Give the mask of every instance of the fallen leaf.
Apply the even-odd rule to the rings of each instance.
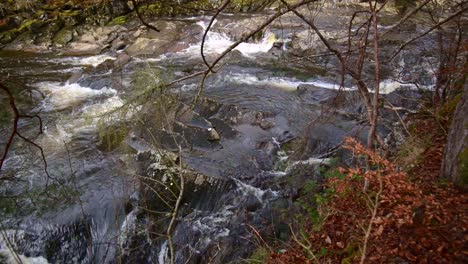
[[[380,225],[376,232],[376,235],[379,236],[382,234],[384,229],[383,225]]]

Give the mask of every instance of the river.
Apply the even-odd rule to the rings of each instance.
[[[42,118],[44,133],[38,135],[37,119],[21,119],[19,130],[43,148],[46,158],[48,177],[38,149],[32,145],[17,139],[5,163],[4,174],[14,175],[18,180],[5,182],[1,188],[2,195],[16,197],[2,206],[2,226],[1,251],[12,262],[17,256],[25,263],[168,263],[168,241],[151,233],[161,233],[139,207],[142,197],[140,177],[142,165],[148,163],[146,153],[151,153],[144,136],[145,128],[135,122],[148,107],[136,107],[120,112],[142,89],[158,83],[160,79],[169,80],[184,76],[204,67],[200,58],[200,42],[181,51],[155,56],[136,57],[119,69],[108,67],[123,53],[110,51],[96,56],[67,56],[1,51],[0,56],[0,71],[20,99],[18,105],[22,112],[31,115],[37,114]],[[174,235],[177,263],[220,263],[247,258],[257,244],[252,229],[259,229],[261,233],[274,238],[284,238],[287,228],[281,219],[280,211],[289,208],[293,194],[289,194],[274,180],[286,175],[286,167],[281,165],[289,158],[281,146],[301,135],[309,122],[320,115],[322,100],[332,97],[339,86],[333,78],[315,74],[299,74],[278,65],[278,60],[287,50],[288,36],[271,30],[256,42],[241,44],[218,72],[209,77],[204,94],[213,106],[197,108],[198,113],[190,118],[187,125],[174,128],[184,141],[182,161],[193,171],[204,176],[207,183],[187,191]],[[209,60],[235,42],[223,32],[209,32],[205,52]],[[187,103],[196,91],[198,79],[192,79],[173,86],[169,92]],[[123,123],[127,126],[122,144],[115,146],[102,136],[106,128],[120,128]],[[185,20],[205,29],[210,17],[198,17]],[[170,138],[163,136],[157,140],[164,149],[175,150]],[[316,87],[321,92],[305,96],[297,89],[302,86]],[[211,128],[222,135],[219,140],[209,140]],[[10,126],[2,123],[1,136],[6,135]],[[69,81],[70,76],[81,71],[76,82]],[[391,82],[385,83],[391,92],[395,88]],[[350,84],[343,90],[352,92],[355,88]],[[356,121],[346,121],[349,128],[356,125]],[[329,137],[346,133],[344,128]],[[308,160],[312,164],[318,164],[321,160]]]

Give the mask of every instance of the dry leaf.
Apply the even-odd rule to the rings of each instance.
[[[383,225],[380,225],[376,232],[376,235],[379,236],[382,234],[384,229]]]

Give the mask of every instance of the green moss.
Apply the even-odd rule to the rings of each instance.
[[[266,263],[270,255],[270,251],[267,249],[263,247],[259,247],[253,252],[249,259],[246,260],[246,262],[250,264],[261,263]]]
[[[458,104],[461,99],[462,95],[462,93],[458,93],[458,94],[454,96],[454,98],[446,103],[439,111],[439,116],[447,118],[452,116]]]
[[[55,45],[64,45],[68,43],[73,40],[73,31],[71,27],[64,27],[54,36],[53,41]]]
[[[31,30],[41,26],[43,23],[43,21],[36,19],[31,19],[23,22],[17,30],[20,32],[22,32],[26,30]]]
[[[127,135],[129,130],[124,124],[118,125],[119,124],[109,126],[105,126],[104,122],[100,122],[100,125],[98,125],[98,133],[100,142],[99,144],[99,148],[104,151],[111,151],[116,149],[120,146]]]
[[[128,16],[120,16],[115,18],[108,24],[111,25],[121,25],[126,23],[128,18],[126,17]]]
[[[9,31],[1,33],[0,34],[0,44],[6,44],[11,42],[21,33],[16,29],[14,29]]]
[[[66,10],[58,14],[61,16],[64,17],[73,17],[81,15],[81,11],[77,10]]]
[[[465,147],[458,157],[459,165],[459,173],[460,177],[459,184],[463,186],[467,185],[468,183],[468,147]]]

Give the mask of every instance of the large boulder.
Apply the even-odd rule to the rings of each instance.
[[[220,33],[224,33],[232,39],[237,40],[241,39],[244,35],[250,32],[257,30],[258,26],[264,22],[267,18],[267,16],[257,16],[253,17],[248,15],[247,17],[243,18],[233,21],[230,19],[222,20],[218,22],[212,27],[212,31]],[[262,37],[264,32],[260,31],[255,37],[254,35],[254,40],[258,40]]]
[[[112,26],[98,27],[88,31],[79,37],[78,42],[93,44],[96,44],[102,46],[106,45],[110,43],[119,36],[119,34],[126,30],[126,28],[122,26],[116,25]]]
[[[64,27],[54,36],[53,40],[53,44],[57,47],[62,47],[64,46],[73,40],[74,32],[73,28],[71,27]]]
[[[292,35],[290,45],[291,50],[292,48],[292,52],[299,53],[306,52],[304,51],[313,50],[315,54],[316,53],[323,53],[327,51],[326,47],[322,42],[317,34],[310,30],[303,30]]]
[[[74,42],[69,45],[67,49],[62,53],[65,55],[72,55],[76,56],[83,55],[96,55],[100,53],[104,47],[101,46],[97,44],[84,43],[78,42]]]
[[[155,39],[143,38],[138,38],[137,40],[126,49],[126,51],[130,56],[143,55],[156,55],[154,56],[160,55],[164,53],[162,46],[168,44],[164,41],[159,40]]]

